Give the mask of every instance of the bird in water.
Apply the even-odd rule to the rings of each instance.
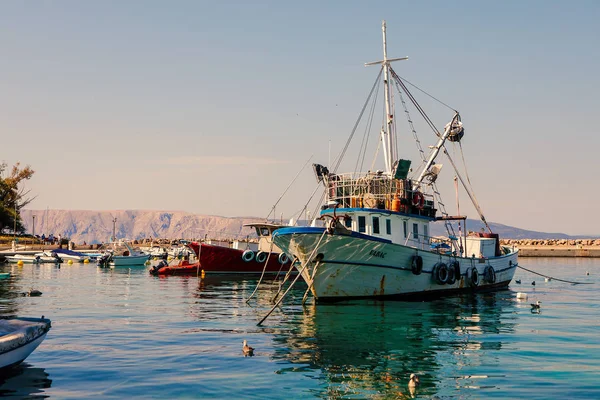
[[[416,389],[420,384],[420,380],[417,374],[412,373],[410,376],[408,384],[409,391],[412,397],[413,395],[413,398],[416,390]]]
[[[521,280],[515,280],[516,285],[517,284],[521,284]]]
[[[589,275],[589,271],[586,271],[586,275],[590,276]]]
[[[535,281],[531,281],[533,282],[531,284],[535,286],[536,285]]]
[[[247,343],[247,340],[244,340],[243,343],[243,353],[245,357],[249,356],[253,356],[253,354],[254,348],[249,346]]]
[[[541,308],[541,301],[537,300],[536,303],[531,303],[531,311],[534,312],[540,312]]]
[[[545,280],[545,282],[550,282],[552,279],[548,277],[546,277]]]
[[[34,289],[30,289],[30,291],[22,293],[22,296],[37,297],[41,296],[42,294],[42,292],[38,290]]]

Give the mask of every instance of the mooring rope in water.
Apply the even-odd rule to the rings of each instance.
[[[295,262],[299,260],[295,256],[292,262],[288,271],[281,282],[278,290],[270,302],[274,304],[276,300],[279,295],[283,290],[284,285],[287,281],[291,275],[291,273],[294,267]],[[275,279],[274,282],[276,281]]]
[[[265,262],[261,275],[257,284],[253,292],[246,301],[247,304],[254,295],[258,289],[259,285],[260,285],[265,274],[266,269],[273,249],[273,243],[271,240],[271,245],[269,251],[269,253]]]
[[[536,272],[523,267],[517,264],[517,267],[527,271],[534,274],[547,278],[554,280],[572,284],[576,285],[581,284],[592,284],[595,282],[578,282],[566,280],[564,280],[550,276],[539,273]]]
[[[302,274],[312,260],[316,251],[318,248],[323,238],[328,231],[325,229],[317,244],[307,259],[306,263],[300,268],[296,277],[292,282],[288,288],[267,314],[258,322],[257,326],[260,326],[275,309],[282,301],[287,294],[298,280],[298,278],[302,276]]]

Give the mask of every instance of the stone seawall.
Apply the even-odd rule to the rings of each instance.
[[[502,239],[500,245],[519,248],[519,257],[600,257],[600,239],[579,239],[575,240],[557,239],[542,240],[536,239]]]

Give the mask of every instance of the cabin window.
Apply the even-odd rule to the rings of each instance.
[[[270,234],[269,229],[267,228],[261,228],[261,236],[269,236]]]
[[[425,238],[426,239],[427,239],[429,235],[428,234],[428,225],[424,225],[423,228],[423,234]]]
[[[417,223],[413,223],[413,237],[414,239],[418,239],[419,234],[418,225]]]
[[[404,237],[405,238],[409,237],[408,236],[408,225],[406,220],[404,221],[403,221]]]
[[[386,233],[387,235],[391,235],[391,221],[390,219],[386,219]]]
[[[358,228],[359,232],[364,233],[366,232],[366,220],[365,216],[359,216],[358,219]]]
[[[345,219],[344,217],[344,221],[345,227],[350,228],[351,228],[352,224],[352,219],[350,217],[346,217]]]
[[[372,218],[373,230],[373,234],[379,234],[380,232],[379,217],[374,217]]]

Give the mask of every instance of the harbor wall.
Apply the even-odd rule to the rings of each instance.
[[[533,239],[502,239],[500,245],[511,247],[519,248],[519,257],[600,257],[600,239],[578,239],[574,240],[560,239],[539,240]]]

